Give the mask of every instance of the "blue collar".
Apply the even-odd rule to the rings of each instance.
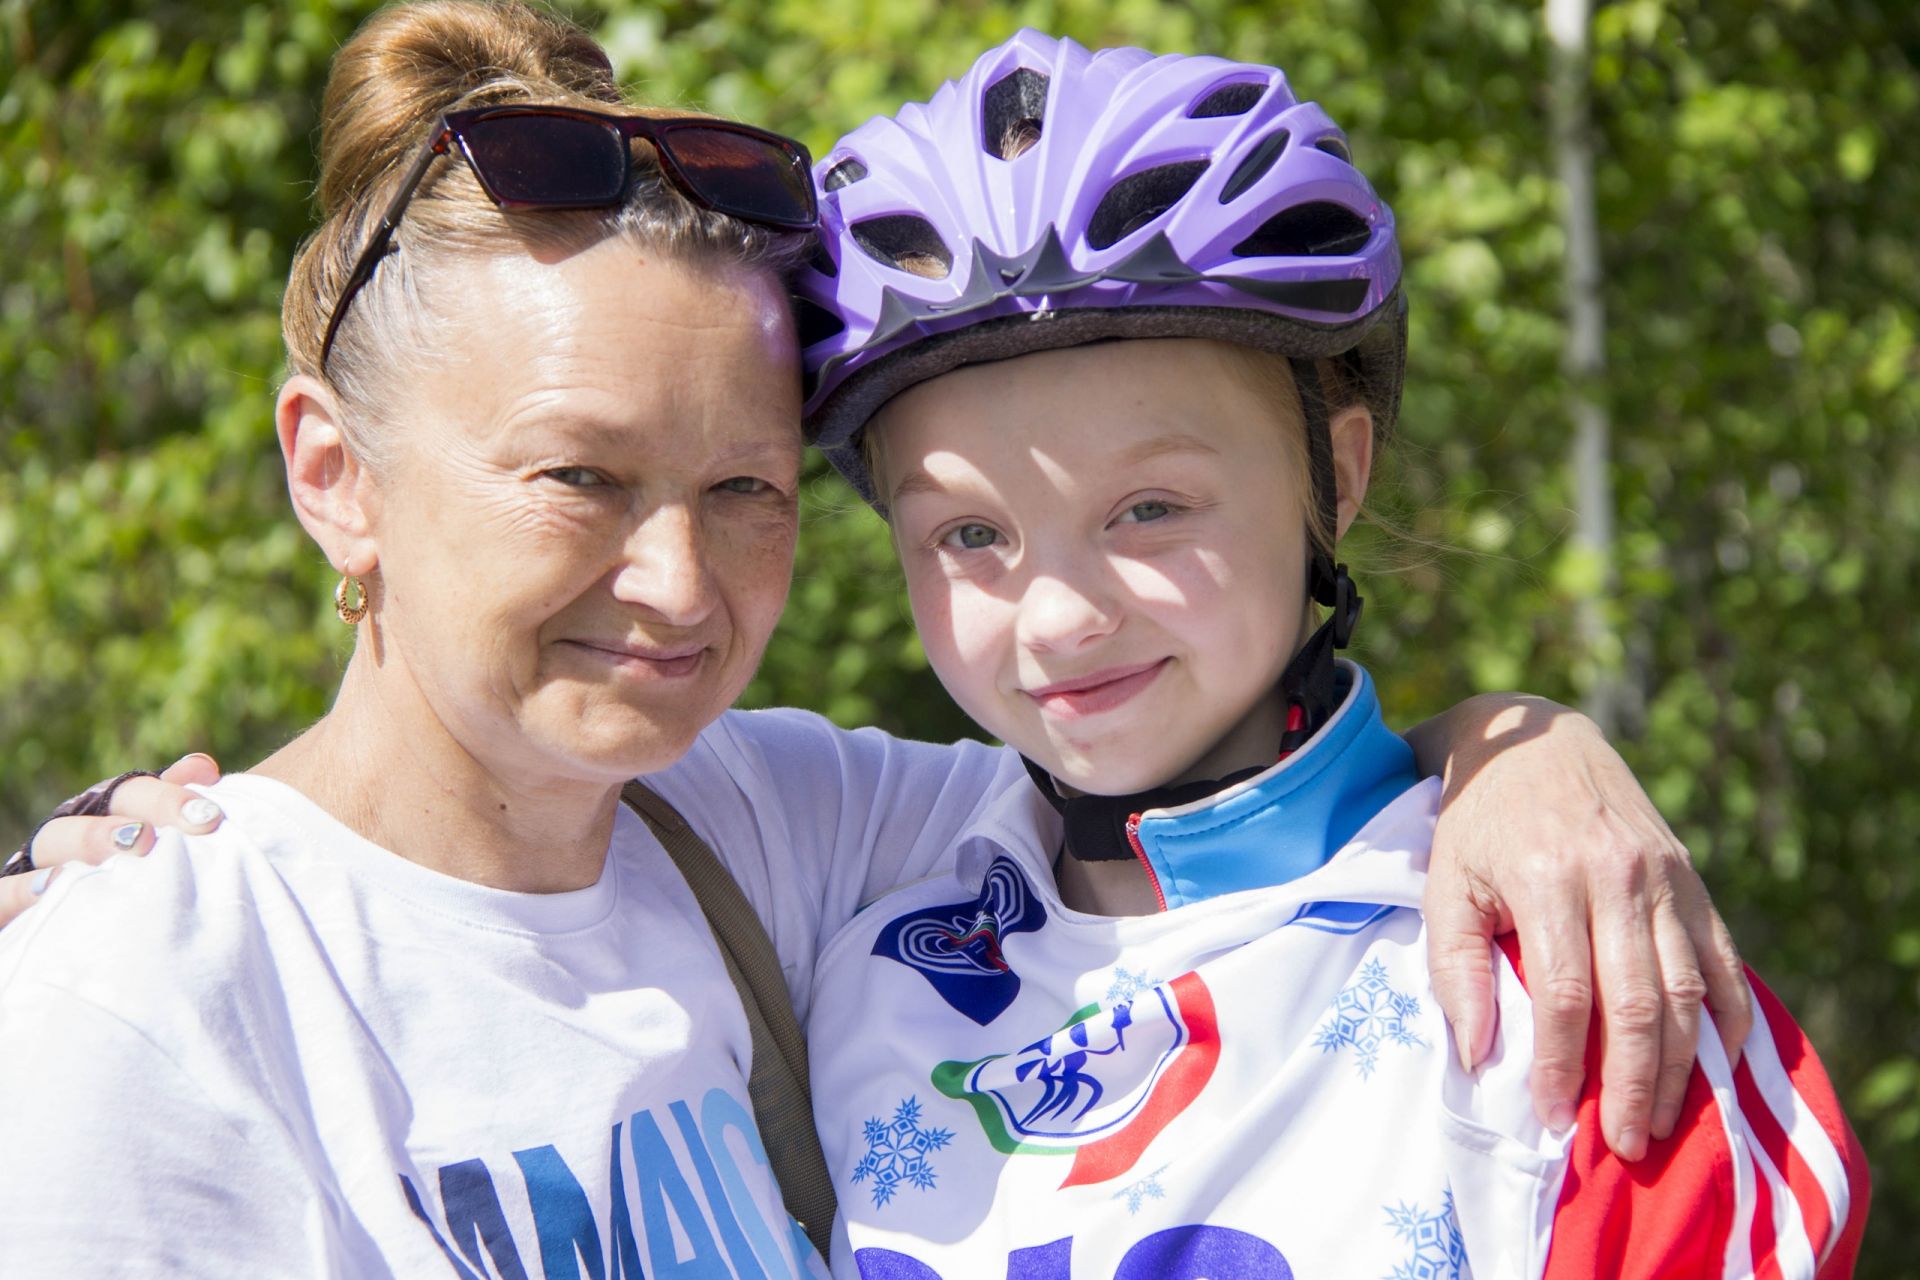
[[[1345,696],[1329,721],[1300,749],[1265,772],[1204,799],[1171,809],[1148,810],[1131,826],[1134,842],[1168,908],[1199,902],[1218,895],[1282,884],[1319,868],[1387,804],[1419,780],[1410,747],[1385,726],[1371,679],[1358,665],[1342,660],[1339,665]]]

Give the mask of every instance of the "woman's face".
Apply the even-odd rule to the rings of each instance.
[[[800,404],[796,346],[783,291],[766,273],[688,267],[615,238],[554,262],[524,256],[477,258],[463,277],[450,280],[441,313],[460,316],[439,346],[451,355],[420,368],[413,393],[384,428],[398,448],[376,480],[373,518],[381,593],[371,648],[393,714],[428,717],[487,767],[526,783],[585,777],[614,782],[670,764],[738,696],[754,670],[786,598],[795,543]]]
[[[1272,759],[1284,727],[1273,690],[1306,622],[1303,483],[1285,432],[1298,431],[1232,367],[1232,350],[1199,340],[1142,340],[1091,345],[962,369],[921,384],[892,401],[870,429],[879,431],[881,479],[922,641],[942,682],[971,717],[1076,789],[1117,795]]]

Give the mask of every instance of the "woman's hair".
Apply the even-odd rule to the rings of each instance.
[[[649,145],[634,143],[634,177],[622,206],[603,210],[503,212],[485,195],[467,165],[455,156],[439,162],[415,194],[394,236],[394,248],[350,305],[323,371],[320,356],[329,314],[401,178],[445,111],[511,103],[563,104],[592,109],[637,111],[625,102],[606,53],[584,30],[523,0],[419,0],[389,7],[369,19],[335,56],[323,99],[317,197],[323,222],[296,255],[283,303],[282,322],[291,371],[326,380],[343,402],[348,442],[363,462],[376,466],[384,456],[378,429],[399,373],[432,347],[438,285],[455,259],[540,249],[576,252],[615,234],[688,263],[786,272],[806,249],[809,237],[759,227],[696,206],[665,180]]]

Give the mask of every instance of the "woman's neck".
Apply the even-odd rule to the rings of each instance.
[[[618,801],[618,785],[554,777],[509,777],[461,745],[427,708],[417,689],[376,671],[362,650],[351,662],[333,707],[319,722],[251,770],[294,787],[358,835],[411,861],[462,880],[511,891],[545,893],[575,890],[593,885],[602,873]]]

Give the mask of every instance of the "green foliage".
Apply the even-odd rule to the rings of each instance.
[[[1619,652],[1587,654],[1573,629],[1574,604],[1603,580],[1602,566],[1570,550],[1559,199],[1545,109],[1546,53],[1538,6],[1510,0],[1306,0],[1287,6],[1229,0],[846,0],[600,0],[582,7],[640,98],[705,107],[789,129],[822,153],[837,134],[962,70],[973,53],[1028,23],[1081,38],[1276,60],[1342,122],[1401,219],[1413,302],[1414,359],[1389,510],[1417,537],[1462,550],[1369,578],[1364,646],[1396,715],[1408,721],[1480,688],[1517,685],[1573,700],[1609,669],[1636,693],[1622,746],[1699,862],[1748,953],[1810,1026],[1875,1162],[1877,1212],[1862,1276],[1901,1275],[1896,1227],[1920,1215],[1920,906],[1911,842],[1920,825],[1914,676],[1920,507],[1920,255],[1911,228],[1920,188],[1911,140],[1920,133],[1920,26],[1907,3],[1620,0],[1596,13],[1593,78],[1610,374],[1600,392],[1614,419]],[[271,429],[279,288],[309,214],[314,114],[327,58],[369,8],[360,0],[0,3],[0,830],[18,830],[55,799],[98,776],[199,746],[244,765],[322,711],[349,640],[328,609],[325,566],[287,516]],[[914,641],[883,527],[817,469],[791,610],[750,696],[934,737],[967,731]],[[1375,532],[1353,550],[1367,564],[1414,558]]]

